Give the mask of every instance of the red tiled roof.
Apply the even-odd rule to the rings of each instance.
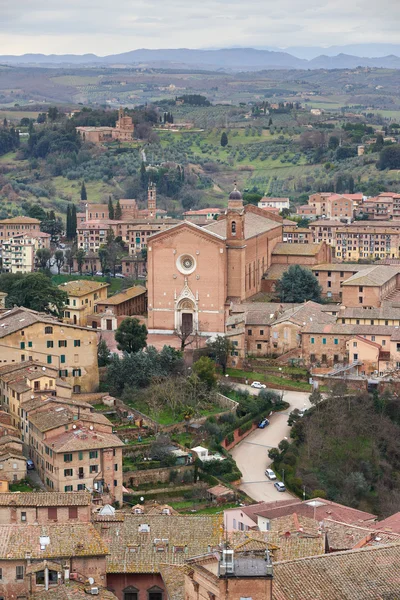
[[[351,524],[357,524],[374,521],[376,519],[376,515],[359,510],[321,498],[315,498],[315,499],[303,501],[295,500],[284,505],[280,505],[280,503],[268,503],[265,508],[260,510],[260,505],[253,515],[259,515],[271,519],[294,513],[316,519],[321,521],[326,518]]]

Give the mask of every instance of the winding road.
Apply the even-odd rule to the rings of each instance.
[[[289,439],[290,428],[287,424],[289,413],[296,408],[300,409],[309,408],[309,393],[289,391],[284,391],[283,399],[291,405],[285,412],[274,413],[269,419],[271,424],[263,429],[256,429],[234,448],[231,453],[242,473],[242,483],[240,487],[247,495],[257,501],[270,501],[293,498],[289,492],[278,492],[271,481],[265,475],[265,470],[271,463],[268,454],[268,450],[273,447],[277,447],[280,441],[285,438]],[[248,390],[257,395],[259,391],[242,384],[235,386]],[[276,473],[278,480],[283,481],[282,473]]]

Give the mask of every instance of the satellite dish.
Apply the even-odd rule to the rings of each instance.
[[[76,425],[74,423],[73,428],[74,429],[76,429]]]
[[[42,369],[44,372],[46,369],[46,367],[43,366]]]
[[[94,583],[94,579],[93,577],[89,577],[88,580],[90,585],[93,585]]]
[[[92,430],[93,430],[93,425],[90,425],[89,429]]]

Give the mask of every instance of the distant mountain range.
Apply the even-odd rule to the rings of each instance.
[[[359,66],[389,68],[400,69],[400,45],[394,47],[399,56],[393,53],[386,56],[364,57],[342,53],[331,55],[331,49],[320,49],[328,53],[309,58],[301,58],[285,51],[267,49],[239,48],[208,50],[178,49],[161,49],[157,50],[141,49],[123,53],[101,57],[94,54],[75,55],[71,54],[63,55],[25,54],[21,56],[0,55],[0,63],[9,65],[46,66],[133,66],[161,68],[185,68],[214,70],[218,69],[235,71],[246,70],[253,71],[269,69],[352,69]],[[310,52],[310,48],[304,50]]]

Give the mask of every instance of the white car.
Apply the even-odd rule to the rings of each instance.
[[[103,276],[103,273],[100,271],[98,271],[94,274],[97,276]]]
[[[266,389],[266,385],[261,383],[262,382],[254,381],[251,385],[252,388],[261,389]]]
[[[273,470],[268,468],[267,468],[265,472],[265,475],[271,480],[276,480],[276,476]]]

